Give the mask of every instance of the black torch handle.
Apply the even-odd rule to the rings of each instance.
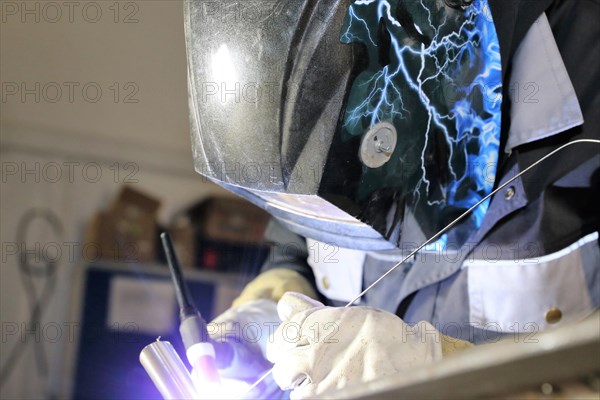
[[[188,317],[199,313],[189,293],[189,289],[184,280],[179,262],[176,255],[170,236],[167,232],[163,232],[160,236],[163,247],[167,260],[173,281],[175,289],[176,298],[180,309],[180,319],[182,320]]]

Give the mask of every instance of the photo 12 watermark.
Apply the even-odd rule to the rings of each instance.
[[[0,180],[3,184],[8,183],[60,183],[86,183],[91,184],[98,183],[104,178],[119,184],[134,184],[139,183],[138,175],[140,168],[138,164],[134,162],[115,162],[109,165],[105,165],[97,162],[80,162],[76,161],[54,162],[50,162],[24,161],[20,162],[14,161],[2,161],[0,164]]]
[[[47,103],[51,104],[60,103],[84,103],[93,104],[101,102],[107,102],[119,104],[136,104],[140,102],[139,93],[141,88],[135,81],[102,83],[91,81],[84,82],[70,81],[57,82],[53,81],[49,82],[3,81],[1,85],[1,103],[15,103],[32,104]]]
[[[131,263],[135,264],[140,262],[140,243],[132,241],[120,241],[115,239],[111,241],[105,241],[101,243],[93,241],[37,241],[33,242],[3,241],[1,245],[1,260],[3,264],[13,261],[20,264],[27,263],[29,269],[40,268],[49,264],[71,264],[83,262],[87,264],[91,264],[102,260],[123,263]]]
[[[139,23],[141,18],[140,5],[144,2],[124,1],[0,1],[1,20],[3,24],[12,23],[30,24],[83,23],[95,24],[104,21],[110,21],[115,24],[132,24]]]

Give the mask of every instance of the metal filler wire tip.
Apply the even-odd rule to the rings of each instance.
[[[538,165],[564,149],[572,145],[585,143],[592,144],[600,144],[600,140],[592,139],[578,139],[567,143],[557,148],[539,159],[513,177],[509,179],[479,201],[431,237],[416,248],[409,254],[383,274],[375,281],[352,300],[343,307],[349,307],[362,297],[375,286],[384,279],[396,269],[414,256],[422,249],[436,240],[468,215],[478,207],[497,193],[505,188],[517,179],[530,171]],[[255,388],[273,372],[273,369],[270,369],[247,389],[244,397]]]

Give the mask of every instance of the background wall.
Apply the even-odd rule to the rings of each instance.
[[[4,1],[0,3],[0,75],[2,86],[0,109],[1,176],[0,211],[1,260],[0,275],[0,310],[2,326],[0,345],[0,366],[3,374],[10,370],[10,378],[3,380],[0,392],[1,398],[48,398],[60,395],[64,382],[65,347],[70,345],[66,329],[54,344],[29,332],[27,324],[34,299],[27,291],[18,266],[20,244],[16,237],[17,224],[31,208],[49,210],[57,216],[64,230],[60,234],[42,220],[35,221],[26,235],[26,247],[43,249],[57,261],[57,285],[45,307],[41,326],[65,326],[71,319],[72,291],[77,268],[87,260],[82,247],[83,232],[92,215],[107,206],[124,184],[129,184],[162,200],[159,219],[165,223],[178,210],[210,194],[227,194],[193,172],[188,126],[185,55],[181,1],[158,0],[146,1]],[[37,372],[34,343],[42,340],[52,367],[46,377]],[[8,359],[12,348],[26,341],[25,351],[15,362]],[[43,280],[36,278],[34,291],[38,297],[44,288]]]

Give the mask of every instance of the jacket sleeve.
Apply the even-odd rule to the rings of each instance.
[[[307,262],[308,252],[305,238],[294,233],[287,229],[280,223],[276,219],[272,219],[267,228],[265,235],[265,239],[271,248],[268,257],[263,265],[260,273],[279,268],[289,269],[297,272],[315,287],[315,278],[312,269]]]

